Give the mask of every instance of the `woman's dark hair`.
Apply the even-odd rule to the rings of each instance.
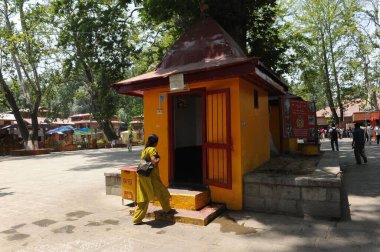
[[[158,141],[158,136],[154,134],[150,134],[152,135],[149,135],[145,148],[149,147],[153,147]]]

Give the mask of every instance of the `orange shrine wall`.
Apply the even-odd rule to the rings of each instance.
[[[237,78],[218,80],[190,84],[189,88],[206,88],[207,91],[230,88],[231,114],[231,127],[232,149],[231,153],[232,173],[232,189],[227,189],[214,186],[210,186],[211,198],[213,202],[225,203],[228,209],[238,210],[242,209],[243,203],[243,175],[269,159],[269,124],[268,101],[267,93],[260,88],[256,88],[259,93],[259,109],[253,109],[253,91],[254,87],[250,82]],[[169,184],[169,162],[170,158],[169,147],[168,102],[168,96],[169,88],[158,88],[144,91],[144,112],[145,142],[150,133],[156,133],[159,137],[159,143],[157,148],[161,157],[160,166],[160,175],[163,182],[167,187]],[[161,103],[162,113],[157,113],[159,106],[159,100],[160,94],[165,99]]]
[[[240,82],[240,102],[241,106],[240,111],[241,117],[241,121],[240,125],[241,129],[241,163],[242,175],[257,168],[260,165],[269,160],[270,156],[269,133],[269,122],[268,99],[268,93],[262,89],[245,80],[241,79]],[[258,91],[258,104],[257,108],[254,107],[254,90]]]

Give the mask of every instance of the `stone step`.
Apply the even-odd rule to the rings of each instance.
[[[146,216],[147,219],[161,220],[173,222],[178,222],[188,224],[198,225],[205,226],[213,220],[222,213],[225,209],[225,205],[221,204],[212,203],[208,205],[197,211],[188,210],[182,209],[176,209],[177,213],[172,214],[168,214],[162,211],[161,207],[150,204]],[[134,213],[134,208],[129,211],[132,216]]]
[[[169,188],[169,191],[171,195],[170,204],[172,208],[176,209],[193,210],[197,210],[201,209],[210,203],[210,195],[208,190],[201,190],[183,189]],[[160,203],[158,201],[154,201],[153,204],[155,206],[160,206]]]

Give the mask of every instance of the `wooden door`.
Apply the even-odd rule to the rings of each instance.
[[[222,90],[208,91],[206,92],[205,103],[205,130],[203,140],[203,174],[204,182],[207,184],[230,189],[232,188],[231,156],[231,122],[230,99],[230,89],[220,89]]]

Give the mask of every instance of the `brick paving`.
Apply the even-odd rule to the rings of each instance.
[[[369,164],[360,166],[355,165],[353,152],[348,141],[342,141],[339,154],[341,166],[344,171],[344,183],[348,196],[351,220],[340,220],[306,219],[277,215],[262,214],[244,211],[228,211],[205,227],[179,223],[172,223],[161,221],[147,221],[145,225],[134,226],[128,208],[122,206],[120,197],[105,195],[104,172],[113,172],[139,158],[139,150],[134,150],[131,154],[125,149],[105,149],[58,153],[31,157],[0,157],[0,251],[150,251],[154,249],[160,251],[328,251],[380,251],[380,146],[372,144],[366,148],[369,158]],[[329,143],[324,142],[321,147],[329,152]]]

